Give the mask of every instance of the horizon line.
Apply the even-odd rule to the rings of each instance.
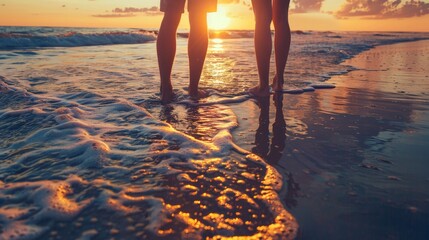
[[[0,27],[29,27],[52,28],[71,28],[104,29],[136,29],[149,30],[153,31],[159,29],[159,27],[152,27],[154,28],[146,27],[113,27],[115,26],[108,27],[86,26],[54,26],[32,25],[4,25],[0,24]],[[400,31],[378,30],[328,30],[330,29],[323,30],[301,29],[291,29],[292,32],[300,31],[319,32],[375,32],[380,32],[403,33],[429,33],[429,31],[403,31],[405,30]],[[220,31],[218,32],[227,31],[253,31],[253,28],[233,29],[225,28],[227,29],[209,29],[209,31],[215,31],[213,32]],[[189,31],[189,28],[179,28],[178,31]]]

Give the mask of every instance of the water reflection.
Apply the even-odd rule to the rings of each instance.
[[[255,146],[252,150],[252,152],[260,156],[266,160],[269,164],[275,165],[281,158],[285,147],[286,137],[286,123],[284,118],[283,109],[283,94],[275,94],[273,98],[274,104],[276,108],[275,115],[275,120],[272,127],[273,137],[270,145],[269,136],[269,117],[270,97],[267,97],[258,99],[258,104],[261,110],[259,118],[259,126],[256,132],[255,139]]]
[[[170,105],[163,105],[160,110],[159,117],[160,120],[172,124],[177,123],[179,122],[178,118],[179,120],[178,114],[174,112],[174,107]]]
[[[300,190],[300,186],[295,180],[292,173],[289,173],[288,172],[286,182],[287,180],[287,190],[286,195],[284,199],[284,202],[287,208],[290,209],[291,209],[298,206],[298,199]]]
[[[203,85],[209,88],[216,89],[223,92],[222,90],[229,90],[225,92],[231,92],[231,89],[237,88],[236,83],[237,82],[233,80],[235,76],[233,70],[235,66],[236,62],[225,50],[225,45],[224,40],[220,39],[212,39],[208,51],[207,57],[204,68],[201,81],[202,85]]]
[[[224,40],[219,38],[216,38],[211,40],[211,49],[209,49],[213,52],[223,52],[224,50]]]
[[[259,125],[258,129],[256,130],[255,139],[255,147],[252,148],[252,152],[256,154],[265,159],[266,159],[269,151],[269,111],[270,98],[268,97],[264,97],[266,98],[262,98],[258,99],[257,103],[260,108]]]
[[[275,115],[274,122],[272,126],[272,134],[271,145],[269,137],[270,133],[269,129],[270,117],[270,97],[266,97],[257,99],[257,103],[260,108],[259,125],[255,135],[255,147],[252,148],[252,152],[265,159],[266,162],[274,166],[276,166],[282,158],[286,143],[286,123],[283,111],[283,94],[274,94],[273,99],[275,110]],[[287,192],[284,200],[286,207],[291,208],[296,207],[298,203],[297,198],[299,195],[300,188],[299,184],[295,181],[292,173],[286,173]]]
[[[187,108],[186,113],[187,113],[186,120],[187,124],[185,132],[186,133],[196,138],[201,140],[210,141],[217,132],[210,123],[211,121],[209,120],[210,116],[214,116],[215,114],[214,108],[210,107],[204,107],[192,106]]]
[[[214,136],[230,121],[230,112],[226,111],[226,108],[221,106],[193,106],[171,105],[163,105],[158,111],[159,119],[172,125],[176,129],[189,135],[197,139],[205,141],[211,141]]]

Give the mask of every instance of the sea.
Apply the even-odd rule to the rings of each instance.
[[[159,76],[156,53],[156,29],[67,28],[51,27],[0,27],[0,239],[217,239],[233,237],[260,239],[293,239],[300,236],[300,224],[279,194],[287,185],[287,179],[260,154],[240,144],[235,133],[245,117],[237,118],[253,109],[236,110],[237,104],[254,101],[247,93],[248,89],[258,83],[253,44],[253,31],[244,30],[212,31],[205,65],[200,84],[201,88],[208,91],[209,97],[196,101],[187,96],[188,77],[187,40],[186,29],[178,33],[176,58],[172,76],[176,99],[171,104],[163,105],[159,99]],[[286,72],[285,92],[298,93],[334,87],[328,83],[332,77],[348,73],[357,69],[342,62],[377,46],[429,39],[429,33],[399,32],[349,32],[293,31],[292,45]]]

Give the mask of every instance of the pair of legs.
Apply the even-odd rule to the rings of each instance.
[[[177,29],[180,22],[183,9],[178,8],[176,9],[169,9],[164,13],[164,17],[162,21],[157,40],[157,51],[161,82],[160,89],[162,102],[170,102],[174,97],[172,84],[171,81],[171,74],[176,51],[176,43]],[[188,43],[188,50],[190,74],[189,95],[193,98],[198,98],[205,94],[204,92],[198,89],[198,86],[204,63],[207,51],[208,43],[207,16],[207,11],[196,9],[189,12],[190,31]]]
[[[258,96],[265,96],[269,95],[269,78],[270,62],[272,49],[271,26],[271,22],[274,22],[275,33],[274,42],[275,52],[276,74],[273,80],[273,90],[279,92],[283,90],[285,65],[286,67],[291,41],[291,35],[288,17],[288,12],[290,0],[252,0],[253,9],[255,17],[255,48],[259,77],[259,85],[249,90],[251,94]]]

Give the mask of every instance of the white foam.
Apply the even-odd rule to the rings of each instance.
[[[82,186],[88,184],[84,180],[76,176],[70,176],[66,181],[45,181],[23,182],[3,184],[0,190],[0,198],[17,203],[13,205],[8,204],[6,209],[1,208],[0,215],[4,223],[5,229],[0,235],[0,239],[15,239],[35,238],[47,230],[47,226],[40,226],[35,223],[46,220],[70,220],[80,212],[85,207],[89,204],[90,200],[77,201],[69,196],[74,194],[72,185],[77,186]],[[28,215],[32,218],[24,217]]]
[[[201,237],[208,232],[212,235],[232,236],[244,226],[251,227],[258,233],[253,236],[270,236],[288,225],[296,224],[293,218],[280,222],[262,219],[271,232],[262,232],[252,218],[241,219],[250,207],[254,212],[273,208],[269,213],[275,219],[282,219],[285,214],[277,207],[282,205],[280,200],[275,198],[275,191],[280,183],[272,180],[261,183],[267,174],[275,176],[261,159],[256,157],[244,158],[249,152],[234,144],[231,132],[238,124],[236,117],[228,107],[218,107],[217,117],[210,125],[218,130],[212,140],[202,141],[175,129],[170,125],[157,120],[143,108],[123,99],[114,99],[90,92],[80,95],[70,95],[49,99],[28,93],[35,100],[30,104],[19,102],[22,109],[6,110],[1,114],[31,122],[34,128],[16,139],[1,156],[12,160],[2,163],[0,175],[7,184],[0,189],[0,199],[4,204],[0,209],[14,209],[5,213],[2,219],[12,216],[20,217],[7,220],[6,225],[15,228],[19,225],[20,232],[29,238],[41,236],[58,227],[55,223],[59,221],[69,223],[75,218],[79,218],[78,224],[94,219],[94,225],[106,212],[114,218],[116,230],[109,235],[118,234],[131,224],[145,221],[142,232],[161,237],[188,236]],[[201,101],[202,106],[212,106],[230,101],[226,98],[214,96],[205,102]],[[221,216],[225,206],[242,215],[231,216],[225,215],[225,219],[213,219],[213,216]],[[76,229],[77,237],[88,238],[96,232]],[[239,96],[232,101],[245,101],[249,96]],[[133,122],[126,120],[129,115],[134,117]],[[214,210],[213,214],[205,212],[207,208]],[[99,234],[105,234],[103,228],[98,228]],[[228,204],[228,199],[234,200],[235,204]],[[129,222],[117,221],[125,217]],[[74,227],[66,225],[65,229]],[[172,229],[165,228],[172,225]]]
[[[230,104],[243,102],[249,99],[249,95],[242,95],[227,97],[220,96],[216,94],[214,94],[207,98],[200,99],[199,101],[195,101],[190,99],[185,99],[178,102],[178,104],[183,104],[189,106],[206,106],[222,104]]]

